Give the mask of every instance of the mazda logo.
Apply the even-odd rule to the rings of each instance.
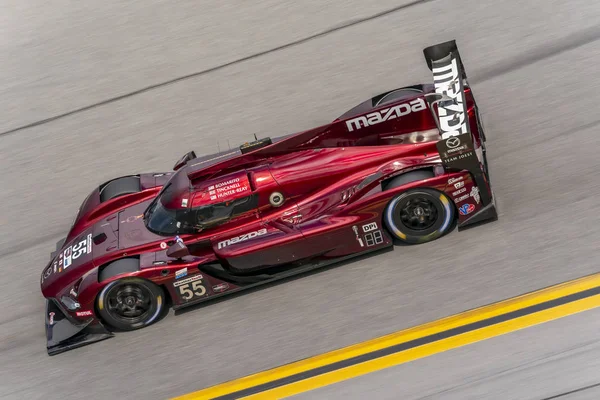
[[[460,144],[460,139],[456,137],[452,137],[446,140],[446,144],[448,148],[455,148],[459,146]]]

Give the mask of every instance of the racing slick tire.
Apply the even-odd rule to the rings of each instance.
[[[436,190],[425,188],[415,188],[402,193],[394,197],[386,207],[383,218],[386,226],[394,238],[398,241],[409,244],[417,244],[432,241],[451,231],[454,226],[455,218],[455,208],[453,202],[443,193]]]
[[[128,194],[136,193],[141,191],[141,187],[140,180],[139,176],[128,176],[124,177],[118,178],[111,181],[101,188],[100,193],[100,199],[102,203],[115,198]]]
[[[109,326],[121,331],[130,331],[142,328],[150,325],[156,321],[163,315],[166,305],[164,290],[159,286],[145,279],[137,278],[122,278],[114,281],[105,286],[98,296],[96,305],[98,313],[103,321]]]

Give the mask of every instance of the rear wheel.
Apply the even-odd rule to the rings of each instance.
[[[450,231],[454,227],[455,208],[451,200],[444,194],[436,190],[425,188],[415,188],[400,194],[392,199],[385,210],[384,217],[385,224],[391,233],[396,239],[409,244],[424,243],[437,239]]]
[[[103,320],[110,326],[119,330],[128,331],[139,329],[149,325],[156,321],[161,315],[165,308],[165,298],[164,289],[145,279],[137,278],[125,278],[111,282],[102,290],[97,299],[97,306],[99,314]]]

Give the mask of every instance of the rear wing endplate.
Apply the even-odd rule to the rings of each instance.
[[[429,68],[432,72],[435,94],[427,97],[431,111],[436,122],[442,139],[436,144],[444,167],[448,169],[467,170],[471,173],[480,191],[481,200],[484,207],[493,203],[493,198],[489,184],[489,177],[486,176],[481,162],[477,156],[474,147],[464,88],[468,86],[466,73],[455,41],[453,40],[425,48],[423,52]],[[437,104],[437,114],[434,108]]]

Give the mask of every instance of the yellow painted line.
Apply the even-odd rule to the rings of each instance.
[[[498,336],[588,310],[600,306],[600,295],[591,297],[539,312],[476,330],[390,355],[320,375],[253,395],[240,398],[246,400],[280,399],[290,396],[315,389],[380,370],[401,364]]]
[[[600,286],[600,274],[595,274],[500,302],[478,308],[432,322],[344,348],[248,376],[178,397],[172,400],[192,400],[209,399],[233,393],[334,363],[413,340],[431,335],[514,311]],[[439,343],[450,343],[460,336],[473,334],[491,328],[496,328],[510,324],[522,318],[530,318],[536,315],[557,310],[563,310],[571,304],[580,304],[578,301],[544,311],[519,318],[472,332],[435,342],[424,346],[439,346]],[[357,368],[362,363],[357,365],[328,373],[310,379],[327,379],[323,377],[340,373],[348,368]],[[371,361],[369,363],[415,351],[417,348],[394,354]],[[304,380],[284,387],[300,384]]]

